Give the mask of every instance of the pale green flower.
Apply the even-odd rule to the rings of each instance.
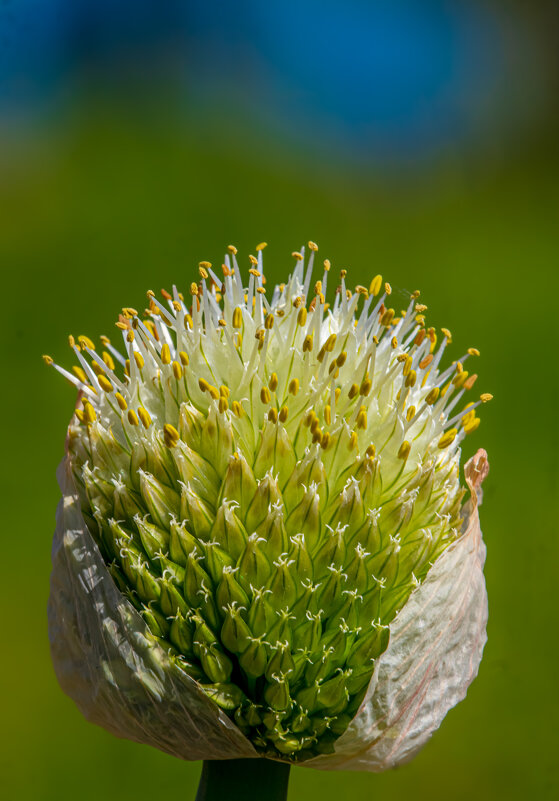
[[[465,507],[459,474],[460,442],[480,424],[475,410],[489,395],[463,406],[476,377],[463,367],[476,349],[446,367],[441,362],[451,334],[427,328],[415,291],[402,313],[390,308],[391,288],[377,275],[367,289],[347,290],[345,270],[335,290],[326,261],[322,281],[311,281],[316,248],[311,242],[306,266],[303,249],[287,282],[266,292],[260,246],[246,276],[237,265],[235,248],[230,246],[220,279],[205,262],[187,300],[175,289],[160,302],[151,291],[145,316],[125,307],[117,324],[123,333],[124,355],[104,337],[101,354],[87,337],[70,338],[78,363],[73,373],[56,368],[79,388],[78,405],[68,430],[67,457],[59,473],[63,493],[54,545],[50,624],[53,657],[61,684],[88,717],[118,735],[149,744],[188,760],[263,756],[314,766],[380,770],[410,757],[423,744],[476,675],[485,638],[486,600],[476,492],[488,467],[482,451],[465,468],[472,495]]]

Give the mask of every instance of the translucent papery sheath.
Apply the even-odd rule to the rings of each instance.
[[[412,756],[464,693],[477,671],[485,638],[486,600],[476,494],[488,467],[482,450],[464,469],[471,496],[465,507],[459,479],[459,442],[478,426],[477,402],[455,409],[475,380],[463,367],[465,357],[445,370],[439,367],[449,332],[438,347],[435,331],[425,328],[416,293],[399,317],[385,302],[379,277],[353,294],[346,289],[344,271],[332,309],[325,300],[329,264],[309,299],[314,245],[305,270],[302,251],[292,276],[266,300],[260,250],[245,288],[232,250],[225,260],[223,282],[203,263],[190,307],[176,290],[161,305],[152,294],[145,321],[128,308],[119,319],[128,359],[105,338],[101,357],[86,336],[71,342],[80,363],[74,377],[57,367],[80,388],[80,402],[68,433],[68,454],[59,475],[63,495],[55,535],[49,621],[53,658],[61,685],[88,718],[118,735],[149,744],[187,760],[266,756],[321,768],[384,770]]]

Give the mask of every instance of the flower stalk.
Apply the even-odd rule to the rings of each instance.
[[[204,760],[196,801],[221,801],[226,798],[230,801],[259,801],[264,798],[268,801],[286,801],[287,797],[290,768],[289,763],[274,761],[266,759],[257,759],[251,760],[240,759],[236,760]]]

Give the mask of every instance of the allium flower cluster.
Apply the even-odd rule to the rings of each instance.
[[[425,740],[475,676],[485,638],[486,599],[482,573],[484,551],[477,522],[476,491],[488,468],[482,451],[466,470],[472,496],[466,508],[459,474],[460,442],[478,427],[477,407],[491,396],[468,400],[477,377],[465,364],[480,354],[473,348],[449,365],[442,361],[451,333],[428,328],[415,291],[401,312],[391,306],[392,288],[377,275],[368,287],[347,288],[345,269],[334,287],[328,260],[321,279],[313,283],[314,244],[292,255],[296,264],[287,282],[267,291],[261,245],[244,275],[230,246],[219,277],[205,261],[187,299],[175,287],[160,300],[150,290],[145,314],[124,307],[117,323],[123,338],[122,349],[103,336],[99,350],[87,336],[69,339],[77,361],[72,373],[54,365],[80,392],[68,433],[66,461],[60,473],[64,496],[55,543],[50,619],[53,654],[62,685],[89,717],[120,735],[151,744],[187,759],[262,755],[317,766],[381,769],[409,757]]]

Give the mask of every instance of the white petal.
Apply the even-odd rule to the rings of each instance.
[[[49,604],[49,634],[53,664],[62,689],[72,698],[86,718],[118,736],[153,746],[171,755],[189,760],[257,757],[253,746],[217,705],[204,694],[195,681],[175,668],[162,648],[147,637],[148,629],[142,618],[118,590],[84,521],[67,463],[63,462],[59,468],[58,477],[63,496],[58,508],[52,555],[53,563]]]
[[[389,647],[379,660],[361,708],[347,730],[336,743],[334,755],[317,757],[305,763],[306,767],[323,769],[364,770],[379,772],[410,760],[439,726],[449,709],[464,698],[468,687],[477,674],[486,639],[487,599],[483,570],[485,554],[477,510],[480,486],[488,471],[486,453],[481,449],[465,466],[466,479],[472,493],[465,530],[460,539],[445,551],[433,566],[423,584],[416,590],[390,626],[391,632]]]

